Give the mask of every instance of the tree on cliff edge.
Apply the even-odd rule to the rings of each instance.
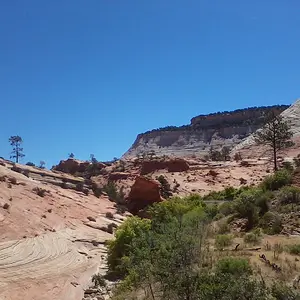
[[[22,149],[21,145],[23,142],[22,138],[19,136],[12,136],[9,138],[9,142],[10,144],[13,148],[13,150],[10,157],[11,159],[15,159],[17,164],[19,162],[19,158],[21,158],[25,156],[23,153],[23,147]]]
[[[271,148],[273,153],[274,169],[276,171],[278,170],[277,157],[278,151],[293,145],[291,139],[293,135],[289,122],[285,121],[281,115],[276,115],[272,111],[267,117],[264,127],[258,131],[254,135],[255,141],[257,144],[266,145]]]

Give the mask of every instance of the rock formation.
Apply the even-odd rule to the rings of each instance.
[[[173,126],[152,130],[138,135],[132,147],[124,154],[124,158],[130,158],[147,153],[152,152],[159,156],[164,155],[187,156],[197,154],[204,155],[209,151],[210,147],[217,148],[224,146],[234,147],[251,134],[261,127],[264,121],[264,116],[271,110],[278,114],[288,108],[287,104],[267,107],[256,107],[245,109],[241,109],[230,112],[215,113],[207,115],[202,115],[192,118],[190,125],[178,127]]]
[[[100,162],[99,162],[92,164],[91,162],[87,161],[82,161],[70,158],[70,159],[65,160],[61,160],[60,163],[52,168],[53,171],[58,171],[70,174],[80,173],[84,173],[87,172],[87,171],[90,166],[94,166],[97,170],[100,170],[106,167],[106,165]]]
[[[145,160],[142,162],[141,169],[141,175],[145,175],[151,173],[155,171],[166,169],[169,172],[181,172],[189,170],[189,165],[186,160],[179,158],[175,158],[177,159],[156,160]]]
[[[154,203],[164,201],[160,194],[160,185],[157,181],[142,176],[138,176],[135,181],[135,182],[131,188],[130,192],[127,199],[127,206],[130,212],[135,214],[149,205]]]

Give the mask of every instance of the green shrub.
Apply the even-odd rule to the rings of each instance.
[[[292,186],[286,186],[282,188],[281,188],[279,193],[278,198],[281,204],[285,204],[294,203],[299,204],[300,202],[300,188]]]
[[[216,271],[217,273],[228,274],[238,276],[246,275],[250,275],[252,274],[252,270],[248,260],[241,258],[230,257],[226,257],[219,260],[216,265]]]
[[[260,243],[260,239],[259,235],[256,234],[251,232],[252,233],[247,233],[244,237],[244,242],[247,244],[255,245]]]
[[[220,205],[218,209],[220,211],[218,212],[224,215],[225,216],[227,216],[233,213],[234,211],[233,204],[230,202],[224,202],[221,204]]]
[[[139,236],[141,236],[151,229],[151,221],[147,219],[141,219],[137,217],[130,217],[121,225],[120,225],[116,232],[114,240],[108,242],[108,259],[107,259],[110,272],[114,273],[116,275],[121,276],[126,273],[126,268],[123,263],[131,252],[132,250],[132,241]]]
[[[255,204],[256,200],[258,196],[261,192],[259,189],[250,189],[243,192],[239,195],[239,196],[234,202],[233,206],[235,211],[241,219],[242,218],[247,218],[247,230],[251,229],[257,224],[258,220],[259,209]]]
[[[271,294],[274,300],[296,300],[300,299],[300,296],[298,291],[286,285],[277,281],[275,282],[274,282],[271,288]]]
[[[281,232],[282,228],[282,221],[280,215],[277,214],[272,212],[267,212],[260,220],[259,225],[263,230],[266,234],[278,234]]]
[[[288,171],[288,172],[292,172],[294,169],[293,165],[292,163],[288,161],[284,161],[282,164],[282,167]]]
[[[215,221],[217,221],[225,217],[224,216],[224,215],[220,213],[217,213],[213,219]]]
[[[261,185],[264,190],[270,190],[272,191],[280,189],[282,187],[291,183],[292,175],[290,172],[285,169],[283,169],[278,171],[277,171],[272,175],[267,176],[263,181]]]
[[[233,239],[232,235],[222,234],[215,236],[215,245],[217,249],[222,250],[222,249],[231,245],[232,245]]]
[[[166,199],[170,198],[172,196],[172,192],[170,186],[170,185],[167,180],[163,175],[161,175],[156,178],[160,183],[161,184],[161,188],[160,189],[162,197]]]
[[[94,283],[94,287],[96,288],[100,287],[101,288],[106,288],[107,286],[107,284],[105,280],[104,276],[99,273],[98,274],[94,274],[92,277],[92,283]]]
[[[225,221],[221,221],[220,223],[219,221],[218,228],[218,233],[221,234],[226,234],[226,233],[230,232],[230,228],[227,222]]]
[[[300,255],[300,244],[291,244],[293,245],[288,245],[286,246],[287,250],[290,254],[299,255]]]

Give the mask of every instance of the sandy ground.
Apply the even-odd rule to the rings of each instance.
[[[91,194],[87,196],[82,193],[37,181],[10,170],[4,166],[0,166],[0,176],[6,175],[5,181],[0,182],[0,232],[1,236],[0,249],[0,299],[21,300],[45,300],[49,299],[64,300],[76,300],[82,299],[84,290],[90,283],[91,275],[98,271],[104,273],[106,268],[104,244],[106,240],[111,239],[112,235],[100,229],[113,221],[105,217],[105,213],[109,211],[115,213],[113,203],[104,197],[98,199]],[[37,186],[46,189],[47,193],[44,197],[40,197],[32,189]],[[122,221],[122,216],[115,215],[114,222],[118,224]],[[9,183],[12,177],[16,177],[17,183]],[[93,217],[96,221],[89,221],[87,217]]]

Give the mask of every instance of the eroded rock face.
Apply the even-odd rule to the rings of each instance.
[[[166,169],[170,172],[181,172],[189,170],[189,165],[185,160],[180,158],[175,158],[177,159],[161,160],[146,160],[142,162],[141,171],[141,175],[145,175],[156,171]]]
[[[131,213],[136,214],[141,210],[148,206],[154,203],[164,201],[160,194],[160,184],[156,181],[142,176],[138,176],[135,181],[126,200],[127,206]]]
[[[108,175],[109,181],[125,180],[132,176],[131,173],[123,172],[113,172]]]
[[[123,158],[131,158],[144,153],[153,152],[158,156],[167,155],[181,156],[203,155],[207,154],[210,148],[220,149],[224,146],[233,147],[249,136],[263,125],[264,121],[264,117],[269,111],[273,110],[277,115],[289,107],[285,104],[280,106],[275,106],[243,109],[230,112],[217,113],[208,115],[204,115],[198,116],[192,119],[190,125],[187,125],[179,127],[171,126],[154,130],[138,135],[132,147],[124,154]]]

